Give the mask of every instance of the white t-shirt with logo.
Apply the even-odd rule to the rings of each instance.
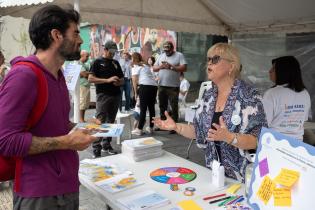
[[[277,86],[266,91],[263,98],[263,103],[268,123],[269,128],[284,134],[303,141],[304,129],[304,123],[308,118],[310,112],[311,106],[310,96],[306,89],[300,92],[296,92],[288,88],[284,86]]]

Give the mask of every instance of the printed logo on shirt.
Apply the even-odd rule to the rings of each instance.
[[[283,119],[284,119],[279,126],[283,128],[299,128],[304,125],[303,124],[302,120],[300,120],[304,118],[305,109],[304,111],[305,106],[302,104],[295,104],[289,105],[285,104],[284,110],[285,110],[283,114]]]
[[[117,64],[113,61],[112,60],[112,64],[113,64],[115,69],[117,70],[118,68]]]

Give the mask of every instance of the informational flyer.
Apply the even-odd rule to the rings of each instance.
[[[76,86],[76,84],[78,81],[82,65],[77,64],[73,64],[71,63],[67,65],[66,66],[63,72],[66,82],[67,86],[69,91],[74,91]]]
[[[89,130],[92,135],[92,136],[99,137],[117,137],[121,136],[124,128],[124,124],[102,124],[86,123],[78,123],[75,127],[74,129],[85,129]]]
[[[139,185],[144,184],[144,182],[143,181],[139,181],[136,177],[131,174],[126,172],[126,173],[121,174],[111,177],[113,178],[103,180],[95,183],[97,186],[104,190],[112,193],[121,192],[121,191],[129,189]]]
[[[315,188],[315,147],[304,143],[302,141],[292,138],[286,136],[269,129],[263,128],[260,137],[251,183],[248,202],[254,210],[262,210],[266,209],[271,210],[314,209],[314,196],[312,196]]]

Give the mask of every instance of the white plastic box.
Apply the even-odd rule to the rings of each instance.
[[[162,147],[163,143],[151,137],[146,137],[148,138],[144,138],[129,140],[125,140],[122,144],[122,154],[137,162],[154,158],[159,157],[163,155],[163,152]]]

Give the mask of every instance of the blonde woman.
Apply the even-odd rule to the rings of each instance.
[[[218,160],[225,168],[225,175],[238,180],[244,182],[245,169],[249,161],[249,150],[256,149],[258,139],[262,126],[267,126],[266,119],[260,95],[257,90],[251,87],[241,80],[237,79],[240,72],[240,58],[237,49],[230,44],[222,43],[217,43],[209,49],[207,54],[208,64],[207,68],[208,78],[212,83],[204,93],[197,110],[193,125],[175,123],[173,119],[165,112],[167,119],[164,121],[158,118],[154,119],[154,122],[157,127],[167,130],[173,130],[182,135],[191,139],[196,138],[198,146],[204,149],[205,153],[206,166],[210,168],[214,160]]]

